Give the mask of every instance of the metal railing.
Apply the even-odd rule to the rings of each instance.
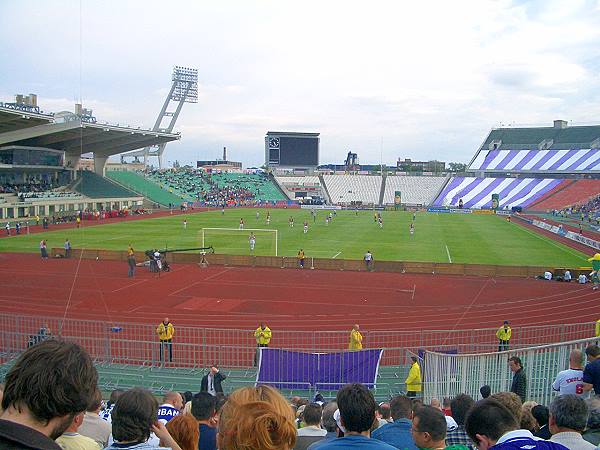
[[[526,399],[536,401],[541,404],[549,405],[555,394],[550,386],[557,376],[558,372],[569,368],[569,354],[571,350],[576,349],[584,350],[587,345],[597,343],[598,339],[594,337],[549,345],[533,347],[505,352],[454,355],[431,352],[426,353],[423,361],[424,373],[424,393],[425,401],[429,401],[433,398],[453,397],[460,393],[470,394],[474,398],[479,398],[479,388],[484,385],[489,385],[492,392],[510,391],[513,375],[508,366],[508,357],[517,356],[521,358],[527,381]]]
[[[0,334],[0,356],[5,360],[23,351],[30,343],[44,337],[39,332],[42,327],[48,327],[51,335],[79,343],[99,362],[160,366],[165,363],[174,367],[204,367],[213,364],[234,368],[252,367],[256,351],[256,343],[253,330],[192,327],[175,326],[175,335],[173,341],[173,361],[160,361],[160,346],[156,333],[156,324],[148,324],[71,319],[0,313],[0,326],[5,332]],[[396,366],[408,364],[406,352],[421,353],[425,350],[463,354],[492,352],[497,350],[498,342],[495,336],[496,329],[481,329],[455,330],[363,331],[363,344],[364,348],[384,348],[381,364],[385,366]],[[272,329],[271,347],[304,352],[330,352],[348,349],[349,331],[304,331]],[[513,328],[511,349],[523,348],[589,338],[594,336],[595,322],[557,325],[541,325]]]

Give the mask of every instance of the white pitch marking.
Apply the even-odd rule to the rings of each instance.
[[[450,255],[449,250],[446,244],[445,246],[447,253],[448,258],[450,263],[452,263],[452,260]]]
[[[339,251],[339,252],[335,254],[332,258],[333,259],[334,259],[341,254],[341,251]]]

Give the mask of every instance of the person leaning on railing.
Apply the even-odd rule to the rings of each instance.
[[[512,334],[512,330],[507,320],[505,320],[503,325],[497,330],[496,335],[499,340],[499,345],[498,350],[499,352],[509,350],[509,343]]]
[[[256,366],[258,359],[258,355],[260,351],[259,349],[268,347],[272,337],[272,333],[268,326],[267,326],[262,323],[260,323],[259,327],[255,330],[254,335],[257,345],[257,352],[255,356],[255,360],[254,362]]]
[[[169,361],[172,362],[173,361],[172,340],[174,333],[174,327],[172,323],[170,323],[169,319],[165,318],[159,325],[156,329],[156,332],[159,338],[160,342],[160,360],[163,361],[163,354],[164,346],[168,347],[169,355]]]

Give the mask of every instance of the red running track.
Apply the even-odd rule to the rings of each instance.
[[[276,329],[301,330],[349,330],[355,322],[367,330],[463,329],[496,327],[507,319],[514,326],[591,322],[598,318],[600,291],[593,291],[589,285],[549,282],[532,279],[402,274],[213,266],[203,269],[195,265],[173,265],[171,273],[164,273],[159,277],[139,267],[134,278],[128,278],[126,263],[110,261],[50,259],[42,260],[35,254],[0,254],[0,311],[45,316],[100,320],[108,323],[121,322],[156,324],[167,315],[175,325],[253,329],[261,320]]]

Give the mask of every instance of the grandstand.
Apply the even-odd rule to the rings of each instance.
[[[382,203],[388,205],[394,204],[394,197],[396,190],[401,192],[401,199],[403,204],[411,205],[428,206],[432,204],[436,196],[440,191],[446,181],[446,177],[420,176],[387,176],[385,182],[385,191]]]
[[[382,183],[382,177],[378,175],[324,175],[323,178],[329,195],[333,204],[348,205],[356,204],[373,205],[378,205]]]
[[[107,177],[113,180],[135,192],[145,197],[154,203],[164,206],[172,205],[179,206],[183,200],[180,196],[176,195],[168,190],[161,188],[161,186],[149,180],[141,174],[131,171],[112,170],[107,172]]]

